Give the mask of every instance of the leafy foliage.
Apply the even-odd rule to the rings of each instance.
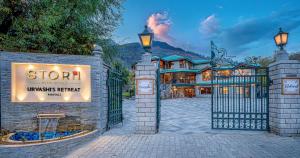
[[[272,57],[268,57],[254,56],[249,56],[251,57],[247,57],[243,60],[245,60],[245,63],[252,64],[260,64],[261,67],[268,67],[268,65],[272,63],[273,61],[274,63],[274,59]]]
[[[289,57],[290,60],[300,60],[300,52],[295,52],[297,53],[291,53]]]
[[[0,0],[0,49],[10,50],[14,51],[47,52],[69,54],[82,54],[86,55],[90,54],[94,44],[98,41],[109,38],[112,32],[118,24],[120,17],[120,13],[122,0],[58,0],[30,0]]]

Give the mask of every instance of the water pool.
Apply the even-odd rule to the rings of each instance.
[[[8,138],[11,140],[18,141],[31,141],[40,140],[40,136],[39,132],[17,132]],[[75,130],[77,131],[72,131],[56,132],[54,131],[44,132],[41,134],[43,138],[43,140],[48,140],[58,138],[69,136],[82,132],[79,130]]]

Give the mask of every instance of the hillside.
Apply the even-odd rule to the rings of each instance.
[[[195,59],[204,59],[208,58],[204,56],[199,54],[183,50],[184,49],[174,47],[164,42],[156,41],[154,41],[152,47],[152,52],[154,56],[165,57],[163,56],[175,55],[173,54],[184,56]],[[139,43],[129,43],[127,44],[119,45],[118,48],[120,53],[120,57],[121,59],[127,67],[129,67],[136,62],[140,60],[142,55],[144,52],[144,51],[140,45]]]

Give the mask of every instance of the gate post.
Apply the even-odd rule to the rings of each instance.
[[[142,61],[140,62],[136,65],[135,76],[135,90],[136,114],[136,131],[134,131],[138,134],[153,134],[157,133],[158,129],[157,128],[157,123],[156,119],[157,111],[156,96],[157,92],[156,83],[156,72],[157,68],[155,64],[151,63],[151,53],[147,53],[142,56]]]
[[[269,112],[270,128],[271,132],[278,134],[282,136],[300,136],[300,94],[299,96],[300,91],[299,87],[300,77],[300,62],[295,60],[281,60],[276,62],[269,65],[269,75],[271,80],[271,84],[269,88]]]

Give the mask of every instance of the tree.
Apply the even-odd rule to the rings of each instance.
[[[106,40],[101,40],[97,41],[97,44],[101,45],[103,51],[102,58],[106,64],[113,65],[117,62],[120,63],[120,60],[116,58],[119,54],[118,45],[111,40],[107,40],[105,39]]]
[[[292,60],[300,60],[300,52],[295,52],[297,53],[292,53],[289,55],[289,59]]]
[[[258,64],[262,67],[268,67],[268,65],[272,63],[273,61],[274,63],[274,59],[272,57],[268,57],[254,56],[249,56],[251,57],[247,57],[244,59],[245,63],[250,64]]]
[[[119,23],[122,0],[58,0],[60,1],[52,0],[0,0],[0,49],[19,51],[30,51],[47,52],[69,54],[83,54],[87,55],[91,53],[94,44],[98,41],[110,38],[112,32]]]

